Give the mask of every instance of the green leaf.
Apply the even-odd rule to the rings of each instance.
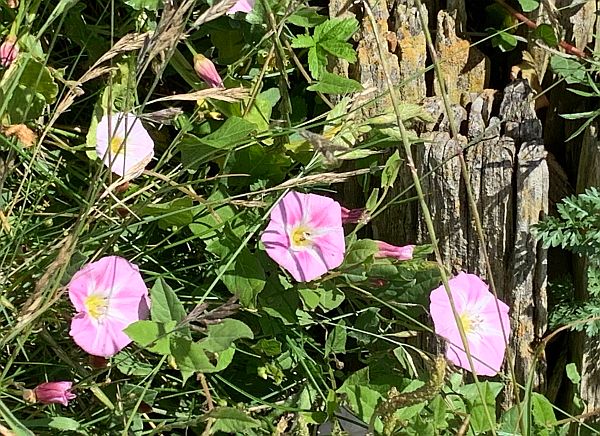
[[[193,342],[187,338],[174,336],[171,341],[171,353],[175,359],[177,366],[183,372],[196,372],[211,373],[220,371],[226,368],[231,362],[235,353],[235,348],[231,347],[219,353],[210,353],[210,358],[202,343],[197,342]]]
[[[154,367],[151,364],[140,361],[137,355],[135,355],[126,348],[118,353],[113,362],[122,373],[129,376],[140,376],[144,377],[150,375],[153,371]]]
[[[335,287],[330,288],[332,289],[320,289],[319,306],[326,312],[334,309],[340,306],[341,303],[345,300],[345,296],[343,292]]]
[[[55,82],[50,70],[41,63],[35,60],[29,59],[19,80],[19,84],[24,87],[43,96],[47,104],[50,104],[54,102],[58,93],[58,86]]]
[[[462,386],[459,390],[465,397],[469,406],[468,410],[471,415],[471,419],[470,423],[472,428],[475,433],[481,433],[490,431],[495,424],[495,416],[496,397],[501,391],[504,385],[498,382],[487,382],[479,383],[484,398],[482,399],[475,384]],[[492,422],[489,421],[488,416],[492,418]]]
[[[310,48],[315,46],[316,44],[312,36],[308,35],[304,34],[306,35],[299,35],[293,38],[292,37],[291,46],[294,48]]]
[[[176,321],[164,323],[145,320],[141,320],[131,324],[123,330],[136,344],[147,349],[152,352],[163,355],[170,355],[170,334],[176,326]]]
[[[130,6],[134,9],[139,11],[144,9],[153,11],[157,11],[159,7],[162,7],[162,0],[124,0],[124,3]]]
[[[235,319],[228,318],[222,320],[220,323],[207,326],[207,338],[201,341],[200,344],[208,351],[217,353],[229,348],[235,340],[243,338],[252,339],[254,338],[252,330],[243,322]]]
[[[368,259],[374,256],[379,250],[377,243],[375,241],[368,239],[362,239],[356,241],[347,248],[343,266],[348,266],[353,265],[362,264]]]
[[[365,367],[348,377],[341,387],[336,392],[346,394],[348,403],[359,418],[365,422],[369,422],[374,412],[378,402],[382,395],[377,391],[373,389],[369,383],[369,367]]]
[[[234,148],[242,143],[247,142],[252,132],[256,131],[256,125],[253,123],[238,117],[233,116],[227,119],[221,127],[214,132],[204,137],[199,139],[199,142],[218,149],[229,150]]]
[[[260,427],[260,422],[252,418],[242,411],[240,410],[229,407],[217,407],[206,414],[202,416],[202,420],[214,419],[211,431],[214,433],[221,432],[238,434],[242,434],[247,430]]]
[[[334,56],[342,58],[352,63],[356,61],[356,52],[351,44],[342,41],[336,40],[327,40],[318,42],[320,47],[321,47],[330,54]]]
[[[361,84],[355,80],[339,76],[326,71],[322,71],[318,82],[307,87],[308,90],[328,94],[344,94],[362,90],[363,88]]]
[[[382,172],[381,179],[381,188],[385,189],[393,187],[393,185],[397,178],[400,166],[401,160],[397,149],[388,159]]]
[[[537,39],[541,39],[544,43],[551,47],[556,47],[559,42],[554,30],[550,25],[542,23],[533,31],[533,37]]]
[[[581,382],[581,378],[578,371],[577,366],[575,363],[570,363],[566,365],[566,372],[567,376],[571,382],[575,385],[577,385]]]
[[[244,248],[223,275],[222,280],[225,285],[231,293],[238,296],[242,305],[246,307],[255,307],[257,295],[262,291],[266,283],[265,274],[259,259],[246,248]]]
[[[273,107],[276,105],[280,98],[280,91],[276,88],[271,88],[258,94],[253,104],[248,112],[244,117],[244,119],[253,123],[257,126],[257,131],[262,132],[268,130],[269,126]]]
[[[337,354],[341,353],[345,353],[346,349],[347,332],[345,327],[345,323],[342,319],[328,335],[326,340],[325,347],[325,356],[332,353]]]
[[[501,51],[506,52],[513,50],[517,46],[518,42],[517,38],[513,35],[507,32],[503,31],[499,31],[498,33],[493,36],[491,41],[493,46],[499,48]]]
[[[557,422],[552,405],[548,399],[542,395],[535,392],[533,392],[531,397],[532,402],[534,422],[539,425],[546,427],[549,426],[553,426]]]
[[[563,57],[559,55],[552,55],[550,59],[550,65],[553,71],[565,79],[566,82],[570,84],[577,83],[585,84],[586,78],[586,68],[579,61]]]
[[[194,214],[190,208],[194,205],[192,199],[188,197],[183,197],[165,203],[149,204],[143,207],[138,213],[142,216],[154,216],[159,217],[158,222],[159,228],[165,230],[172,226],[182,227],[188,225],[193,222]]]
[[[346,41],[358,30],[359,24],[355,18],[334,18],[326,21],[315,28],[314,37],[315,41],[335,40]]]
[[[539,6],[539,1],[537,0],[518,0],[523,12],[530,12],[538,8]]]
[[[256,344],[252,346],[252,349],[267,356],[271,357],[280,355],[282,351],[281,343],[275,339],[263,339],[265,338],[259,340]]]
[[[378,332],[380,322],[379,317],[379,308],[371,307],[361,313],[360,313],[352,325],[354,329],[348,332],[348,336],[356,339],[360,344],[369,344],[373,342],[377,339],[375,336]]]
[[[298,292],[304,304],[305,309],[311,311],[317,307],[319,303],[319,291],[309,288],[305,288],[303,287],[298,289]]]
[[[321,73],[325,68],[327,64],[327,56],[325,50],[318,46],[310,48],[308,55],[308,61],[309,69],[311,76],[315,79],[320,79]]]
[[[327,17],[318,14],[316,8],[310,7],[302,7],[294,12],[291,16],[288,17],[288,22],[297,26],[307,28],[314,27],[326,21]]]
[[[225,189],[218,189],[207,199],[207,203],[212,206],[201,209],[196,215],[193,222],[188,227],[195,237],[202,239],[208,239],[213,238],[223,232],[224,225],[233,219],[237,212],[235,208],[225,201],[228,195]]]
[[[161,278],[160,278],[155,281],[154,285],[150,291],[151,299],[152,303],[151,308],[151,317],[152,321],[166,323],[170,321],[180,322],[186,315],[185,309],[175,293],[169,285]]]
[[[78,430],[81,426],[79,422],[71,418],[59,416],[60,417],[53,417],[48,424],[48,427],[58,430],[65,431],[74,431]]]

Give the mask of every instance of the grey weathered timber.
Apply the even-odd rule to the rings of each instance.
[[[375,39],[376,33],[385,44],[383,56],[403,101],[422,104],[435,120],[421,127],[420,137],[424,143],[413,144],[415,163],[423,185],[427,203],[432,213],[437,237],[444,262],[452,272],[463,271],[477,274],[489,280],[482,252],[485,245],[499,296],[511,307],[511,325],[514,333],[509,341],[518,383],[525,384],[530,369],[535,371],[535,389],[544,390],[544,362],[537,362],[533,347],[547,326],[545,253],[532,236],[531,228],[548,210],[548,170],[540,123],[533,108],[533,92],[526,81],[514,81],[501,93],[486,89],[489,70],[488,60],[456,31],[456,20],[464,24],[463,1],[450,1],[451,12],[440,11],[435,0],[424,1],[429,10],[430,30],[435,30],[435,45],[452,104],[453,115],[461,134],[453,138],[441,97],[428,96],[422,74],[427,57],[425,43],[413,0],[370,2],[376,20],[375,29],[367,16],[358,16],[361,27],[357,45],[358,62],[347,70],[349,76],[374,89],[373,96],[383,96],[362,115],[366,117],[391,111],[381,57]],[[415,199],[390,207],[371,223],[374,238],[398,244],[431,242]],[[483,228],[484,240],[479,239],[467,199],[458,153],[463,153],[469,172],[469,180]],[[403,166],[390,198],[411,186],[408,168]],[[343,196],[347,205],[360,206],[362,190],[345,186]],[[341,0],[330,2],[331,15],[343,14]],[[439,87],[434,84],[433,94],[439,95]],[[414,196],[413,190],[403,198]]]
[[[541,337],[546,327],[547,315],[545,253],[534,238],[530,229],[548,212],[548,169],[541,134],[541,124],[532,107],[533,92],[526,81],[515,81],[505,89],[498,116],[489,117],[490,97],[484,93],[474,98],[466,118],[468,129],[467,138],[451,139],[442,121],[436,131],[428,134],[418,160],[421,174],[432,173],[423,177],[423,183],[444,260],[453,271],[467,271],[488,278],[479,238],[473,223],[473,215],[468,205],[464,182],[461,176],[457,152],[464,153],[470,176],[469,182],[476,202],[483,229],[485,246],[489,256],[494,279],[499,296],[511,307],[511,323],[513,334],[510,341],[517,381],[524,383],[531,369],[536,367],[534,385],[538,389],[544,389],[544,359],[538,362],[533,349],[536,339]],[[419,242],[425,243],[429,240],[421,216],[419,222]],[[438,106],[430,100],[426,106],[434,109]]]

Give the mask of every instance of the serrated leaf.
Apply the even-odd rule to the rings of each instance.
[[[325,40],[319,42],[319,46],[332,55],[338,57],[342,58],[352,63],[356,61],[356,53],[352,45],[346,42],[337,40]]]
[[[314,47],[316,44],[312,36],[305,34],[303,35],[297,35],[296,37],[292,38],[291,45],[294,48],[307,48]]]
[[[322,71],[321,76],[318,82],[309,86],[307,90],[324,93],[325,94],[336,94],[336,95],[349,93],[363,90],[362,85],[357,81],[330,73],[326,71]]]
[[[315,41],[335,40],[346,41],[358,30],[359,24],[355,18],[332,18],[319,25],[315,28],[314,37]]]
[[[170,286],[161,278],[158,278],[155,282],[150,291],[151,299],[152,303],[151,308],[151,317],[152,321],[158,322],[181,321],[186,315],[185,309],[177,296]]]
[[[308,55],[308,60],[309,70],[313,78],[316,79],[320,78],[321,73],[325,68],[327,64],[327,58],[326,53],[319,45],[314,47],[310,48]]]

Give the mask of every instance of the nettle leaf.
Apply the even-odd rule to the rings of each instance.
[[[518,0],[523,12],[530,12],[538,8],[539,6],[539,1],[537,0]]]
[[[363,88],[361,84],[355,80],[336,75],[323,70],[320,75],[318,82],[306,88],[310,91],[321,92],[325,94],[333,94],[337,95],[341,94],[345,94],[362,90]]]
[[[240,434],[248,430],[255,428],[260,427],[260,422],[252,418],[242,411],[231,407],[216,407],[207,414],[203,415],[202,420],[214,419],[212,427],[212,432],[215,433],[220,432]]]
[[[551,47],[557,46],[559,42],[555,32],[551,25],[545,24],[541,24],[532,32],[532,36],[537,39],[541,39],[544,43]]]
[[[316,43],[312,36],[305,34],[303,35],[299,35],[293,38],[292,37],[291,46],[294,48],[309,48],[313,47],[317,44]]]
[[[207,338],[200,342],[207,351],[216,352],[220,352],[230,347],[235,340],[243,338],[252,339],[254,338],[252,330],[243,322],[235,319],[230,319],[228,318],[217,324],[209,325],[207,328]]]
[[[358,30],[359,24],[355,18],[333,18],[326,21],[315,28],[314,37],[315,41],[334,40],[346,41]]]
[[[155,282],[150,291],[151,299],[152,303],[151,308],[151,320],[158,322],[181,321],[186,315],[185,309],[175,293],[169,285],[161,278],[158,278]]]
[[[315,46],[309,50],[308,56],[308,60],[309,70],[311,73],[312,77],[316,79],[320,77],[321,73],[325,68],[327,64],[327,55],[324,49],[318,46]]]
[[[342,41],[336,40],[325,40],[323,41],[319,41],[319,46],[321,47],[330,54],[334,56],[342,58],[351,62],[356,62],[356,53],[354,49],[351,44]]]

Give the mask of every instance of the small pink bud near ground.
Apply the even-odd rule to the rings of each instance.
[[[220,88],[224,87],[223,82],[212,61],[201,54],[196,54],[194,57],[194,69],[199,77],[206,83],[210,86],[216,88]]]
[[[13,35],[8,35],[5,40],[0,46],[0,65],[6,68],[10,66],[16,59],[19,53],[19,48],[17,44],[17,38]]]
[[[67,406],[69,401],[77,397],[71,392],[72,382],[68,381],[60,381],[58,382],[51,382],[43,383],[34,388],[33,391],[36,401],[45,404],[60,404]]]
[[[408,260],[412,259],[415,246],[413,245],[399,246],[395,246],[382,241],[377,241],[379,251],[376,253],[375,257],[390,257],[395,258],[399,260]]]

